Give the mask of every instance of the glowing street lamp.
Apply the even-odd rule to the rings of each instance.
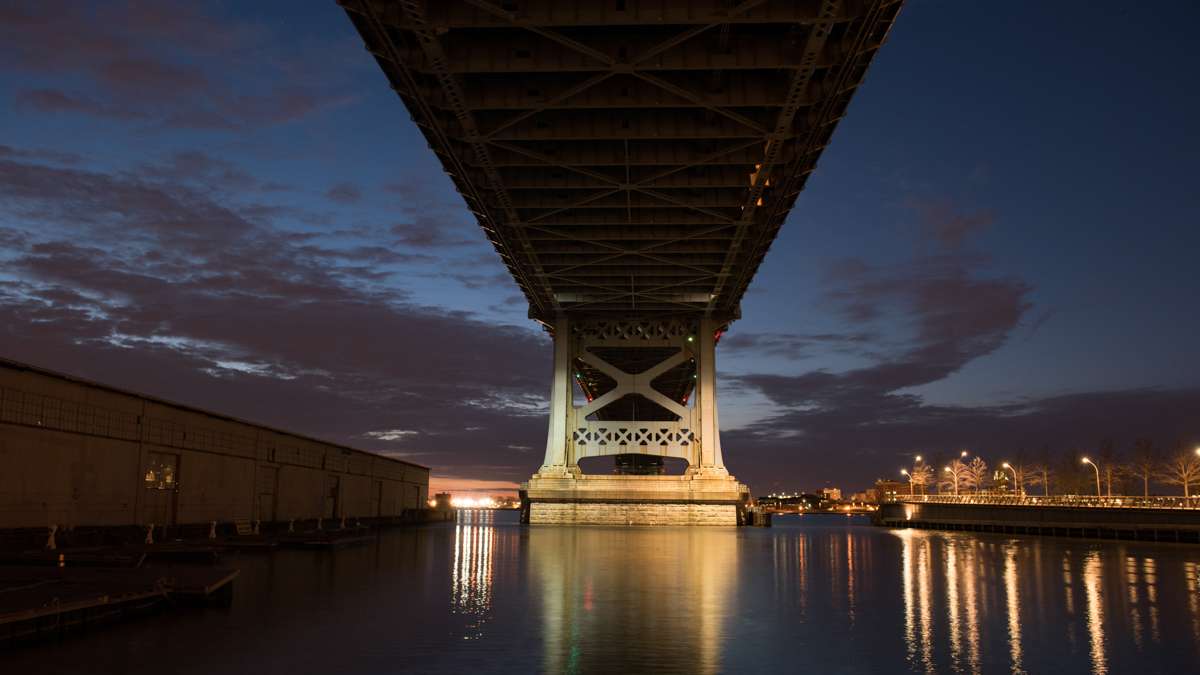
[[[955,497],[959,495],[958,484],[959,472],[954,470],[949,466],[944,467],[945,472],[950,474],[953,483],[954,493]]]
[[[914,495],[913,484],[913,477],[907,469],[901,469],[900,473],[908,478],[910,487],[910,497]]]
[[[1101,486],[1100,475],[1099,471],[1098,466],[1087,457],[1082,457],[1082,463],[1089,464],[1092,466],[1095,472],[1096,482],[1097,496],[1100,497],[1101,495]]]
[[[1015,469],[1007,462],[1002,463],[1003,468],[1007,469],[1012,472],[1013,478],[1013,491],[1016,492],[1018,488],[1017,487],[1017,477]]]
[[[969,454],[967,450],[963,450],[960,454],[960,457],[965,458],[969,455],[967,454]]]

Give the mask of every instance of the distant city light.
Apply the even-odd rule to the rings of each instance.
[[[482,509],[496,508],[496,501],[491,497],[461,497],[457,496],[451,498],[451,506],[456,508],[471,509],[473,508]]]

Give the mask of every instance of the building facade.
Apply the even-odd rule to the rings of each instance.
[[[245,520],[268,522],[314,519],[393,517],[427,506],[429,468],[46,371],[16,362],[0,360],[0,528],[151,525],[166,526]]]
[[[840,488],[827,487],[823,487],[820,491],[822,498],[828,501],[839,502],[842,500],[842,492]]]

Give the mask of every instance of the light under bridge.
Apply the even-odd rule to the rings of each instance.
[[[706,523],[737,523],[750,493],[727,472],[720,443],[715,374],[715,346],[739,313],[741,299],[896,18],[903,0],[512,0],[340,0],[350,18],[529,302],[529,315],[554,336],[554,366],[545,460],[525,488],[531,522]],[[585,474],[578,465],[581,458],[616,456],[615,474]],[[666,456],[687,461],[684,475],[662,475]]]

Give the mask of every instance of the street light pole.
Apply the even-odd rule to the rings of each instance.
[[[952,479],[954,491],[954,495],[958,496],[959,492],[958,487],[958,472],[953,470],[948,466],[944,467],[944,471],[950,474]]]
[[[913,476],[905,469],[901,469],[900,473],[908,478],[910,486],[910,497],[914,496],[913,485]]]
[[[922,494],[925,495],[927,491],[927,487],[926,484],[928,480],[927,472],[923,468],[921,464],[923,460],[922,455],[918,454],[914,458],[914,471],[918,471],[922,473]],[[910,476],[910,494],[915,484],[914,480],[915,476]]]
[[[1002,463],[1002,467],[1007,469],[1011,471],[1013,476],[1013,490],[1015,494],[1018,490],[1019,486],[1018,487],[1017,475],[1015,470],[1008,462]]]
[[[1101,486],[1100,475],[1099,471],[1098,466],[1087,457],[1082,457],[1082,463],[1089,464],[1092,466],[1095,472],[1097,496],[1100,497],[1102,496],[1101,491]]]

